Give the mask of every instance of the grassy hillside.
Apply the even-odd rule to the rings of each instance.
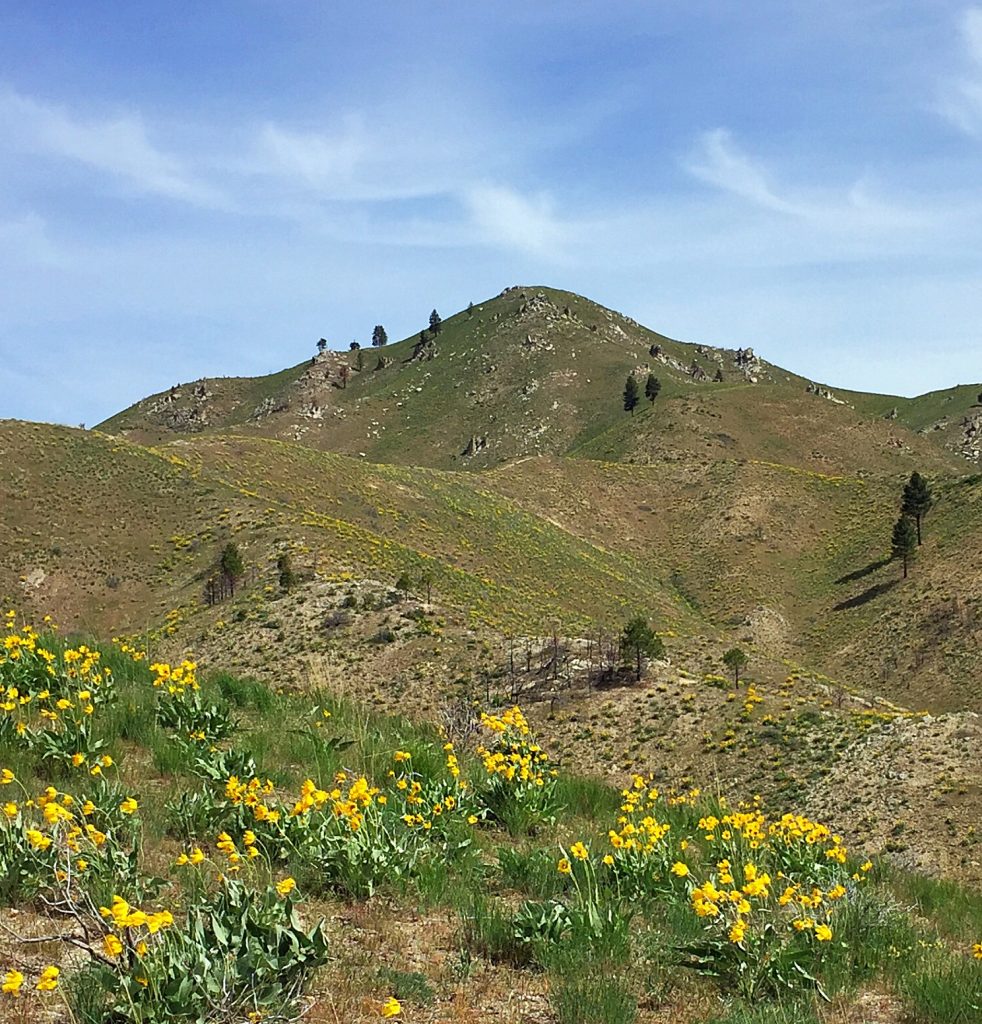
[[[0,595],[22,608],[54,611],[64,623],[91,629],[137,629],[160,622],[173,605],[176,569],[182,569],[178,590],[206,564],[214,538],[232,522],[226,509],[234,501],[246,516],[255,504],[217,484],[200,485],[180,463],[123,440],[74,429],[0,420],[0,492],[3,496],[3,514],[0,518]]]
[[[873,859],[794,803],[737,802],[720,793],[662,787],[639,773],[615,789],[553,760],[554,730],[531,731],[518,707],[492,705],[455,720],[448,731],[371,711],[313,686],[287,694],[214,667],[153,662],[144,650],[39,634],[8,618],[0,646],[0,684],[27,698],[2,711],[0,777],[5,793],[0,841],[3,856],[0,1021],[71,1020],[82,1024],[259,1020],[467,1022],[492,1019],[510,1024],[654,1024],[683,1020],[695,1024],[851,1024],[861,1021],[972,1024],[982,1007],[982,906],[977,892]]]
[[[229,431],[272,437],[382,462],[476,469],[531,455],[572,453],[592,458],[643,460],[668,453],[760,458],[821,470],[855,471],[900,465],[909,456],[952,467],[960,456],[979,454],[963,443],[961,422],[975,397],[966,388],[912,400],[828,391],[746,352],[675,342],[578,295],[545,287],[516,288],[444,320],[440,332],[421,347],[417,335],[379,350],[325,355],[265,378],[208,380],[152,396],[100,425],[107,432],[128,434],[134,440],[159,442],[176,433],[211,434]],[[662,392],[649,414],[627,417],[621,406],[626,375],[636,373],[642,388],[650,371],[662,382]],[[942,408],[953,426],[918,437],[917,431],[934,423]]]
[[[694,621],[667,583],[652,576],[631,552],[590,543],[484,489],[479,477],[373,464],[266,439],[214,438],[153,451],[97,434],[33,424],[0,423],[4,488],[13,495],[4,515],[0,591],[33,609],[55,608],[64,624],[133,630],[158,623],[170,609],[200,605],[205,572],[227,539],[241,544],[254,579],[269,579],[279,552],[292,549],[303,569],[324,574],[355,573],[394,582],[401,574],[428,572],[442,601],[488,626],[544,631],[556,623],[618,622],[630,611],[649,608],[667,623]]]
[[[277,556],[290,550],[302,571],[325,579],[345,573],[391,585],[404,573],[417,580],[426,575],[439,602],[471,625],[499,633],[587,635],[598,626],[613,632],[636,610],[683,637],[749,643],[766,659],[819,669],[851,687],[931,710],[981,707],[972,679],[980,659],[976,573],[982,561],[980,482],[972,477],[934,477],[938,503],[926,521],[926,542],[907,582],[886,558],[903,475],[832,475],[761,460],[674,458],[638,465],[581,459],[529,459],[478,474],[376,464],[270,439],[202,435],[152,451],[92,433],[8,423],[1,430],[7,503],[0,590],[38,613],[53,607],[65,624],[134,631],[158,626],[168,615],[213,621],[221,613],[202,608],[203,578],[224,542],[233,538],[244,551],[252,587],[275,585]]]
[[[647,552],[657,570],[700,615],[774,655],[810,665],[862,690],[881,693],[922,709],[982,708],[971,668],[982,656],[979,638],[978,566],[982,564],[982,480],[975,476],[936,481],[937,505],[926,521],[924,546],[907,581],[889,558],[890,535],[904,478],[830,475],[759,461],[665,461],[642,466],[575,460],[545,460],[501,468],[490,475],[494,488],[585,539]]]
[[[362,355],[329,353],[267,378],[204,381],[153,396],[93,431],[0,422],[0,598],[36,618],[50,612],[65,628],[141,638],[158,658],[197,657],[302,703],[317,688],[340,720],[343,706],[414,717],[414,728],[466,723],[471,708],[520,701],[565,768],[620,787],[637,771],[680,793],[695,788],[823,818],[850,844],[884,855],[892,865],[976,881],[982,878],[979,695],[982,480],[966,457],[974,395],[965,387],[911,401],[828,390],[748,355],[674,342],[567,292],[518,288],[448,319],[437,337],[416,352],[416,338]],[[915,467],[930,478],[936,499],[908,580],[887,556],[901,488]],[[666,650],[635,680],[618,651],[621,628],[637,612],[657,628]],[[517,963],[507,979],[481,941],[459,947],[484,960],[489,986],[529,985],[542,1021],[575,1022]],[[234,540],[247,567],[234,596],[209,607],[203,585],[220,551]],[[716,992],[686,988],[683,1001],[648,1006],[640,986],[626,986],[641,1020],[667,1019]],[[621,394],[628,372],[662,379],[660,396],[625,414]],[[259,761],[295,763],[256,722],[245,749]],[[736,645],[751,659],[740,688],[729,681],[721,655]],[[177,797],[164,742],[149,742],[162,789]],[[871,992],[858,981],[837,995],[844,1024]],[[881,971],[874,986],[898,1007],[912,1007],[914,997]],[[810,1019],[807,1000],[768,1019]],[[283,585],[277,560],[289,555],[297,579]],[[570,986],[562,972],[548,975],[557,992]],[[506,885],[496,914],[516,902]]]
[[[937,439],[914,433],[897,420],[872,417],[850,405],[842,405],[788,383],[768,384],[723,384],[661,396],[653,403],[644,402],[633,417],[622,416],[614,425],[571,453],[578,458],[644,463],[676,458],[703,460],[743,460],[779,464],[828,475],[862,477],[903,473],[916,464],[926,473],[964,472],[969,466],[937,443]]]

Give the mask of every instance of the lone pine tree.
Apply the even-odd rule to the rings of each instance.
[[[919,547],[922,542],[922,531],[921,527],[922,519],[933,506],[933,496],[927,481],[915,470],[903,490],[901,509],[903,515],[913,518],[916,524],[917,543]]]
[[[649,401],[653,403],[659,394],[661,389],[661,382],[653,373],[649,373],[645,387],[645,396]]]
[[[429,329],[434,335],[440,333],[442,325],[442,320],[436,309],[433,309],[429,318]]]
[[[908,578],[908,566],[916,551],[917,543],[917,532],[909,517],[902,514],[893,527],[891,543],[892,554],[894,558],[903,558],[903,578]]]
[[[733,672],[735,685],[739,685],[740,673],[742,669],[746,666],[749,660],[748,656],[740,648],[734,647],[725,652],[722,658],[723,664]]]
[[[372,339],[372,347],[382,347],[386,345],[388,340],[386,331],[382,325],[377,325],[373,328]]]
[[[664,644],[651,628],[644,616],[638,615],[629,620],[623,630],[620,640],[620,650],[623,658],[635,661],[636,676],[637,682],[641,680],[644,660],[650,658],[658,658],[664,654]]]
[[[633,374],[629,374],[626,381],[623,396],[623,404],[624,410],[630,412],[633,417],[634,410],[639,403],[639,390],[637,382]]]
[[[289,552],[285,552],[280,554],[277,560],[277,568],[279,575],[279,584],[282,591],[288,592],[297,584],[297,576],[293,569],[291,556]]]
[[[222,578],[232,596],[234,596],[236,581],[244,575],[245,569],[243,560],[237,545],[230,541],[224,546],[219,559],[219,567]]]

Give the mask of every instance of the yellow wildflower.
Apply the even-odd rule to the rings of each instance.
[[[52,991],[57,988],[60,971],[56,966],[48,966],[43,969],[36,987],[38,991]]]
[[[390,996],[382,1006],[380,1010],[380,1015],[384,1018],[393,1018],[401,1014],[402,1010],[401,1004],[394,996]]]
[[[16,997],[20,995],[20,991],[24,981],[24,975],[16,969],[12,969],[6,973],[3,983],[0,989],[3,993]]]

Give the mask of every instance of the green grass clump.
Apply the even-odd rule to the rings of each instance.
[[[556,983],[553,998],[553,1004],[560,1024],[632,1024],[637,1014],[637,1000],[623,979],[599,973],[583,977],[562,979]]]
[[[924,959],[922,963],[903,973],[899,979],[898,988],[910,1009],[914,1019],[925,1024],[975,1024],[982,1019],[982,962],[966,957],[939,952]]]

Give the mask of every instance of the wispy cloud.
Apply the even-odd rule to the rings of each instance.
[[[139,115],[128,113],[102,118],[83,117],[62,107],[48,104],[12,91],[0,92],[0,128],[9,149],[76,162],[115,178],[137,192],[153,194],[204,206],[223,206],[226,201],[217,189],[196,179],[181,159],[154,146]]]
[[[698,180],[739,198],[756,207],[787,216],[822,230],[831,232],[886,231],[924,227],[939,220],[944,215],[927,204],[912,206],[892,201],[883,195],[871,175],[863,174],[847,186],[789,185],[781,182],[778,175],[762,161],[750,155],[738,145],[729,131],[721,128],[703,132],[694,149],[684,161],[685,168]]]
[[[437,119],[427,116],[431,103],[393,104],[361,110],[356,108],[300,129],[285,121],[195,126],[196,135],[214,140],[206,148],[174,145],[164,149],[150,140],[158,134],[136,110],[104,118],[85,117],[73,110],[9,90],[0,92],[0,129],[14,154],[75,162],[117,181],[126,193],[137,192],[247,216],[257,214],[300,224],[347,241],[354,239],[392,245],[420,244],[447,247],[487,246],[540,255],[558,254],[562,231],[547,195],[527,192],[506,179],[487,183],[488,170],[500,165],[494,151],[495,131],[447,107]],[[402,201],[429,200],[428,208],[397,205]]]
[[[299,132],[274,123],[267,123],[259,131],[257,141],[258,163],[253,167],[257,172],[287,178],[296,178],[301,185],[329,196],[350,194],[369,155],[369,146],[362,119],[351,115],[336,132]]]
[[[483,241],[523,250],[536,255],[560,259],[564,253],[564,229],[554,212],[554,204],[547,195],[525,196],[511,188],[499,185],[480,184],[468,188],[463,196],[463,201]]]
[[[959,20],[959,31],[963,54],[963,69],[959,75],[946,77],[942,82],[937,106],[940,113],[963,133],[973,136],[982,136],[982,7],[973,6],[964,10]]]
[[[771,182],[769,174],[760,162],[754,160],[738,148],[728,130],[719,128],[702,134],[695,150],[684,163],[691,174],[706,183],[736,195],[766,209],[798,215],[804,212],[800,207],[780,196]]]

